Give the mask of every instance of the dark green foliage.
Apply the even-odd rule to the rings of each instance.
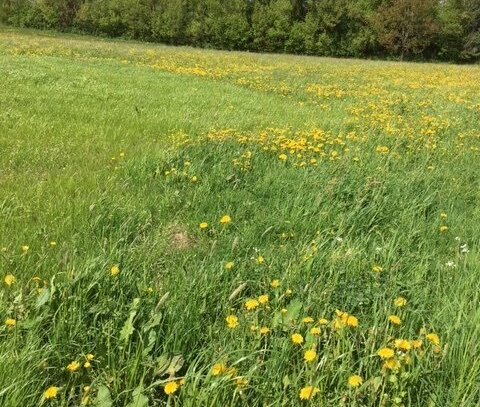
[[[192,8],[186,34],[189,43],[198,45],[228,49],[247,49],[251,39],[251,29],[247,17],[247,3],[242,0],[230,0],[228,1],[218,0],[189,1]]]
[[[147,39],[151,39],[151,17],[154,0],[83,0],[81,6],[78,11],[75,23],[78,27],[88,32],[100,33],[104,33],[111,36],[125,36],[130,38]]]
[[[292,26],[292,20],[293,8],[290,0],[271,0],[268,4],[263,4],[259,1],[255,3],[252,20],[253,32],[254,37],[253,42],[254,49],[260,51],[279,52],[284,51],[285,44],[289,38]]]
[[[157,0],[154,6],[151,21],[151,35],[154,40],[175,44],[182,44],[187,42],[185,34],[188,22],[188,0]]]
[[[439,59],[462,62],[469,62],[480,59],[480,0],[3,0],[0,5],[0,21],[19,26],[65,30],[72,30],[175,44],[180,44],[234,50],[248,50],[264,52],[283,52],[342,57],[392,57],[424,59]]]
[[[438,32],[438,25],[436,21],[436,0],[397,0],[393,1],[386,1],[379,7],[372,22],[379,41],[386,49],[395,55],[399,55],[402,60],[406,56],[418,55],[427,50],[432,44],[435,37]]]
[[[439,54],[447,59],[460,60],[470,60],[477,59],[480,55],[480,0],[449,0],[440,11],[439,18],[441,22],[441,37],[439,43]]]

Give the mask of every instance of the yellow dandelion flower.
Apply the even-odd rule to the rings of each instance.
[[[314,327],[310,329],[310,334],[315,336],[320,335],[321,331],[319,327]]]
[[[316,358],[317,354],[315,350],[312,349],[310,350],[305,351],[304,356],[304,358],[305,362],[309,363],[313,362]]]
[[[228,369],[226,365],[222,363],[217,363],[213,365],[211,372],[213,376],[218,376],[226,372]]]
[[[320,392],[320,389],[316,387],[310,386],[306,386],[300,390],[299,397],[302,400],[311,400],[314,396]]]
[[[344,327],[344,323],[339,318],[335,318],[333,321],[333,329],[337,331],[343,328]]]
[[[167,383],[166,383],[164,387],[164,393],[167,395],[171,395],[175,393],[178,389],[179,388],[179,384],[175,381],[171,381]]]
[[[256,260],[257,264],[262,265],[264,262],[264,257],[262,256],[258,256]]]
[[[94,359],[94,355],[92,354],[87,354],[86,357],[87,361],[92,361]]]
[[[269,300],[269,296],[267,295],[262,295],[258,297],[258,300],[259,304],[263,305],[267,304]]]
[[[237,374],[237,369],[234,367],[230,367],[225,371],[225,375],[228,377],[232,378],[236,376]]]
[[[439,346],[440,344],[440,340],[437,334],[433,333],[430,333],[426,335],[426,339],[432,344],[436,346]]]
[[[385,347],[378,350],[377,355],[383,359],[388,359],[393,358],[394,354],[395,354],[393,349],[386,347]]]
[[[230,315],[225,318],[227,325],[228,328],[231,329],[235,329],[238,325],[238,318],[234,315]]]
[[[441,219],[447,219],[448,215],[445,213],[441,213],[440,216]]]
[[[224,215],[220,220],[220,224],[224,225],[225,226],[231,223],[231,217],[228,215]]]
[[[119,267],[115,265],[116,266],[112,266],[110,270],[110,276],[115,277],[120,273],[120,269]]]
[[[202,222],[199,224],[199,228],[202,230],[206,230],[208,227],[208,223],[206,222]]]
[[[405,306],[407,304],[407,300],[403,297],[399,297],[395,299],[394,302],[395,307],[396,307],[400,308]]]
[[[342,329],[345,326],[354,327],[358,327],[358,320],[357,318],[353,316],[348,314],[348,313],[337,310],[336,311],[337,318],[333,321],[333,328],[336,330]]]
[[[59,388],[54,386],[52,386],[50,387],[44,391],[43,395],[43,399],[46,400],[51,400],[56,398],[58,394],[59,390]]]
[[[348,316],[345,322],[347,326],[356,328],[359,325],[358,320],[356,317],[349,315],[351,316]]]
[[[389,358],[384,362],[383,367],[384,369],[393,371],[395,372],[399,370],[401,366],[400,362],[394,358]]]
[[[293,343],[293,344],[297,345],[301,345],[304,341],[304,339],[302,335],[298,333],[295,333],[291,335],[291,339]]]
[[[270,333],[270,329],[267,327],[261,327],[259,331],[261,335],[266,335]]]
[[[285,295],[288,296],[292,295],[293,291],[291,289],[287,289],[285,292]]]
[[[379,273],[383,271],[383,268],[382,267],[378,265],[374,265],[372,268],[372,271],[375,273]]]
[[[412,347],[412,345],[410,341],[402,339],[398,339],[394,341],[394,344],[395,348],[400,350],[403,352],[408,352]]]
[[[247,311],[251,311],[256,309],[259,305],[259,302],[255,299],[248,299],[245,303],[244,305]]]
[[[440,233],[446,233],[448,230],[449,229],[448,226],[444,225],[441,225],[439,229]]]
[[[287,314],[288,310],[286,308],[282,308],[280,312],[281,312],[282,316],[283,315]]]
[[[197,176],[192,176],[191,178],[191,182],[196,183],[198,180]]]
[[[280,280],[276,279],[272,280],[270,284],[271,288],[275,289],[279,287],[281,283],[280,284]]]
[[[351,375],[348,379],[348,386],[352,388],[356,388],[363,384],[363,379],[361,376],[357,375]]]
[[[337,309],[336,311],[335,309],[335,313],[337,317],[338,318],[343,322],[345,322],[348,316],[349,315],[345,312],[341,311]]]
[[[50,247],[56,247],[57,244],[56,241],[50,241]]]
[[[15,328],[16,324],[16,320],[14,319],[9,318],[5,320],[5,326],[10,329],[11,329]]]
[[[13,285],[15,281],[15,277],[11,274],[9,274],[4,277],[4,282],[7,286],[11,286]]]
[[[411,341],[411,345],[414,349],[418,349],[422,347],[423,343],[423,341],[421,340],[413,340]]]
[[[237,387],[237,388],[241,389],[245,388],[248,384],[248,380],[246,378],[242,377],[238,377],[237,379],[236,377],[235,383]]]
[[[385,146],[379,146],[376,148],[376,152],[380,154],[384,154],[384,155],[389,153],[389,148]]]
[[[24,253],[28,252],[29,248],[29,246],[27,245],[22,245],[21,247],[21,251]]]
[[[388,321],[392,324],[397,326],[401,324],[401,320],[398,316],[394,315],[390,315],[388,318]]]
[[[80,367],[80,364],[76,361],[73,361],[67,365],[66,369],[71,373],[77,372]]]
[[[91,362],[87,361],[86,361],[83,366],[86,370],[87,369],[91,368]]]
[[[302,322],[306,324],[313,323],[314,321],[315,320],[311,317],[306,317],[302,319]]]
[[[224,267],[226,270],[230,270],[233,269],[234,265],[234,262],[232,261],[230,261],[226,263]]]
[[[320,318],[322,319],[319,319],[318,323],[319,325],[324,326],[328,324],[330,322],[326,319],[324,318]]]
[[[288,157],[287,156],[286,154],[281,154],[278,156],[279,160],[284,161],[286,161]]]

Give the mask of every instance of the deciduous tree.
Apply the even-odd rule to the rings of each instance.
[[[438,26],[435,19],[437,2],[434,0],[388,0],[379,7],[372,20],[372,24],[378,36],[378,40],[385,48],[388,51],[398,55],[402,59],[407,55],[418,54],[425,50],[431,44],[434,37],[438,30]]]

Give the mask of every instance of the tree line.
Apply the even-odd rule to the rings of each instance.
[[[472,62],[480,59],[480,0],[1,0],[0,18],[3,22],[19,26],[81,32],[114,37],[118,36],[177,45],[187,45],[234,50],[246,50],[264,52],[283,52],[336,57],[390,57],[402,59],[430,59],[463,62]]]

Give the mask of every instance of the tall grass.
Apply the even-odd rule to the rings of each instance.
[[[480,70],[476,67],[403,64],[214,52],[1,29],[0,34],[0,150],[0,276],[0,318],[11,321],[0,328],[0,405],[5,406],[239,406],[317,405],[322,406],[476,406],[480,403],[479,308],[479,226]],[[381,348],[393,349],[394,356],[381,358]],[[301,334],[303,343],[294,343],[293,334]]]

